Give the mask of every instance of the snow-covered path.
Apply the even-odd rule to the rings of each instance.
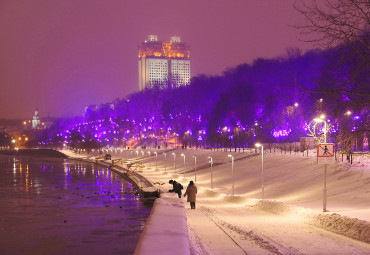
[[[187,211],[187,220],[188,224],[189,236],[191,246],[191,250],[192,254],[211,254],[215,255],[232,254],[238,255],[241,254],[246,254],[242,247],[235,243],[234,238],[227,235],[221,227],[219,226],[209,217],[201,210],[192,210],[188,208]]]
[[[194,231],[190,232],[196,237],[191,238],[191,245],[196,248],[192,249],[194,254],[370,254],[370,244],[363,243],[316,227],[308,224],[298,217],[295,218],[290,215],[279,215],[254,209],[253,207],[237,207],[233,206],[218,208],[213,208],[203,206],[196,212],[191,211],[187,213],[189,229]],[[200,239],[202,243],[207,245],[206,249],[200,249],[196,250],[200,245],[196,241]]]

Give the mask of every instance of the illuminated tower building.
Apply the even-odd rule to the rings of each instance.
[[[182,42],[181,41],[180,37],[171,37],[169,42],[165,42],[159,41],[157,35],[150,35],[147,40],[140,45],[138,54],[139,60],[138,59],[139,71],[139,90],[142,90],[146,88],[152,88],[156,86],[163,88],[169,86],[176,87],[185,86],[190,84],[190,51],[189,46]]]

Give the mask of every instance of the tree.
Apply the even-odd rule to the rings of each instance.
[[[297,11],[304,16],[306,20],[305,24],[296,26],[296,27],[300,29],[302,35],[313,34],[318,36],[316,38],[304,41],[317,42],[326,46],[336,46],[343,43],[354,47],[367,62],[370,63],[370,47],[369,43],[370,35],[370,1],[366,0],[310,0],[308,1],[301,1],[299,5],[296,1],[294,6]]]

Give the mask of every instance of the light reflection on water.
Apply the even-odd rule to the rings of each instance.
[[[0,215],[0,254],[86,254],[93,250],[95,254],[133,254],[137,242],[141,233],[144,223],[150,212],[150,208],[144,207],[133,185],[125,180],[109,169],[97,165],[73,161],[49,159],[38,159],[26,157],[19,158],[0,156],[0,202],[1,206]]]

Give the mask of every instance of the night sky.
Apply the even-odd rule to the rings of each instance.
[[[149,34],[157,34],[160,40],[168,41],[170,36],[177,35],[191,46],[191,73],[193,77],[200,74],[212,75],[221,74],[228,68],[244,63],[250,63],[258,57],[271,58],[284,54],[287,47],[298,47],[305,51],[315,46],[299,40],[299,31],[291,26],[303,23],[303,18],[293,9],[294,0],[234,0],[230,1],[210,0],[188,0],[184,1],[170,0],[121,1],[81,0],[44,0],[36,1],[2,0],[0,4],[0,118],[32,118],[34,109],[38,108],[40,117],[62,117],[82,115],[85,107],[89,105],[110,102],[117,98],[122,98],[138,90],[137,50],[140,43],[146,39]]]

